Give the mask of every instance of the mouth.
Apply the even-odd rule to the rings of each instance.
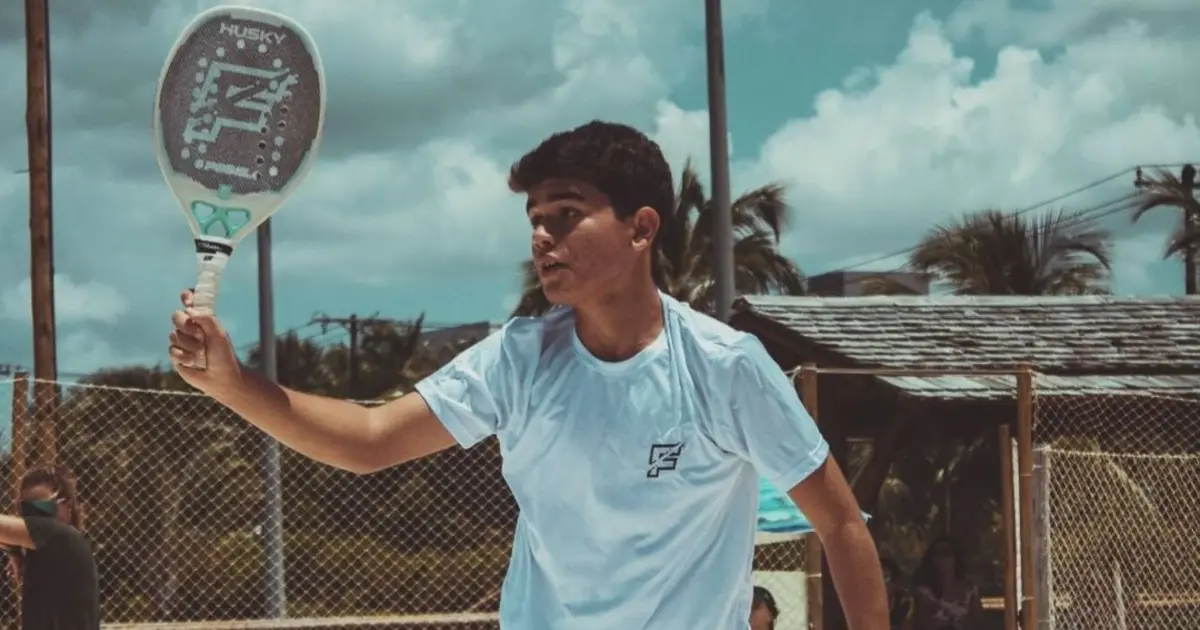
[[[538,273],[549,273],[568,268],[565,263],[558,261],[544,261],[537,264]]]

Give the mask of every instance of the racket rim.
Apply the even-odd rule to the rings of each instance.
[[[167,54],[157,80],[152,111],[152,135],[156,160],[160,167],[160,172],[188,221],[189,228],[196,238],[209,238],[202,234],[189,209],[190,202],[184,199],[172,176],[182,176],[171,166],[165,147],[160,107],[165,81],[171,66],[183,45],[195,32],[215,18],[222,16],[253,21],[260,17],[276,21],[299,36],[299,40],[311,59],[316,77],[318,91],[316,128],[312,140],[298,169],[283,187],[272,195],[277,198],[267,211],[262,212],[262,217],[252,223],[255,229],[272,216],[292,195],[302,182],[306,180],[315,164],[323,138],[327,99],[324,66],[315,40],[304,26],[294,19],[282,13],[265,9],[241,5],[223,4],[201,11],[190,20],[177,37]],[[182,177],[216,197],[216,192],[188,177]],[[239,239],[219,239],[235,245]],[[245,230],[245,235],[253,230]]]

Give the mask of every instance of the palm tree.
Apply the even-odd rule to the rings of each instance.
[[[340,384],[336,373],[329,364],[329,351],[312,338],[302,337],[294,331],[290,331],[276,338],[276,358],[277,380],[282,385],[310,393],[331,394],[336,393]],[[262,366],[262,347],[256,344],[247,355],[247,366],[255,370],[260,370]]]
[[[1164,253],[1164,259],[1179,256],[1185,261],[1185,291],[1188,295],[1197,293],[1196,265],[1194,259],[1195,252],[1200,250],[1200,225],[1195,222],[1200,219],[1200,201],[1195,198],[1195,168],[1189,165],[1184,167],[1181,178],[1160,168],[1156,176],[1144,178],[1139,170],[1136,182],[1140,189],[1139,202],[1132,216],[1133,222],[1137,222],[1152,209],[1166,207],[1181,209],[1186,220],[1178,224],[1169,237]],[[1188,264],[1189,257],[1194,260]]]
[[[741,196],[732,203],[734,238],[735,290],[741,294],[778,293],[788,295],[803,294],[805,286],[804,276],[794,262],[779,251],[779,237],[790,221],[792,209],[786,201],[784,185],[775,183],[761,187]],[[712,213],[714,209],[689,160],[683,171],[675,209],[671,216],[665,217],[658,236],[659,244],[658,260],[661,271],[660,287],[668,294],[702,311],[712,312],[715,288],[715,279],[712,266]],[[513,312],[514,317],[542,314],[551,307],[540,287],[532,261],[522,263],[524,286],[522,298]]]
[[[360,399],[372,399],[393,397],[398,393],[406,393],[412,390],[417,382],[442,366],[425,342],[427,331],[422,313],[416,320],[401,323],[387,322],[372,323],[364,328],[357,357],[360,364],[357,386],[358,390],[353,394]]]
[[[936,228],[920,241],[909,257],[908,266],[911,270],[928,275],[946,285],[957,295],[1074,295],[1108,293],[1112,259],[1110,233],[1075,214],[1060,211],[1029,219],[995,209],[966,215],[959,221]]]

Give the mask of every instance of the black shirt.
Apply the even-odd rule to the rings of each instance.
[[[82,533],[69,525],[50,517],[30,516],[23,518],[36,548],[25,551],[22,585],[22,630],[100,630],[100,617],[97,572],[91,543]]]

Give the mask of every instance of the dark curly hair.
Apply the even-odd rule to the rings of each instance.
[[[752,610],[760,606],[765,606],[769,612],[771,617],[771,628],[779,618],[779,610],[772,593],[763,586],[755,585],[753,589],[752,606]]]
[[[35,466],[27,470],[21,478],[18,489],[22,492],[34,486],[44,485],[50,487],[69,509],[69,524],[82,532],[84,523],[84,511],[77,494],[77,478],[69,468],[60,464]]]
[[[671,170],[658,144],[642,133],[627,125],[596,120],[570,130],[553,134],[514,163],[510,169],[509,186],[513,192],[524,193],[541,183],[551,179],[573,179],[589,183],[608,197],[617,217],[625,219],[643,207],[649,207],[656,211],[662,225],[671,220],[676,205]],[[660,261],[656,251],[652,255],[654,279],[661,285]],[[657,235],[654,244],[656,250],[660,244]]]

